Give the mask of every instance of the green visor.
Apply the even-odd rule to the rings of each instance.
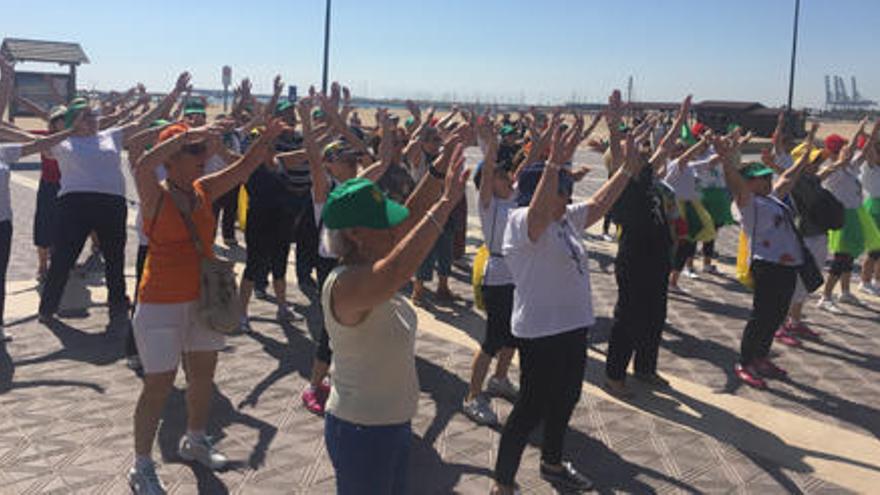
[[[323,209],[322,216],[326,229],[340,229],[356,227],[365,227],[375,229],[386,229],[396,226],[405,220],[409,214],[409,210],[404,206],[387,198],[372,181],[364,178],[355,178],[347,181],[335,188],[330,194]]]

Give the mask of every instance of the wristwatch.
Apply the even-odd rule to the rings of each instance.
[[[428,171],[431,176],[437,179],[441,180],[445,178],[444,174],[437,169],[433,164],[434,163],[429,163],[428,167]]]

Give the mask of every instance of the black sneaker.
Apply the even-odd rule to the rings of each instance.
[[[542,463],[540,469],[540,477],[556,487],[571,490],[587,491],[593,489],[593,482],[588,478],[577,471],[570,462],[563,462],[561,471],[554,471],[549,469]]]
[[[265,288],[256,288],[255,287],[254,294],[257,299],[265,301],[269,299],[268,293],[267,293]]]

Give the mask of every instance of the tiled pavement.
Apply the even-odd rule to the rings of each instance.
[[[87,319],[65,320],[65,326],[52,331],[27,318],[8,330],[16,339],[0,352],[0,494],[37,493],[126,493],[123,472],[132,461],[131,414],[140,383],[120,359],[120,342],[106,340],[101,334],[107,311],[96,305]],[[567,444],[572,460],[596,480],[601,492],[638,493],[848,493],[846,480],[816,477],[808,456],[822,456],[822,442],[809,451],[791,446],[773,432],[742,421],[736,413],[716,406],[711,396],[690,395],[676,389],[660,394],[638,389],[640,399],[624,405],[600,393],[585,393],[576,410]],[[307,300],[296,292],[298,308],[311,316],[307,322],[283,328],[271,321],[272,307],[260,301],[254,305],[256,335],[231,338],[218,370],[211,434],[219,437],[219,446],[237,462],[220,474],[182,463],[176,456],[176,442],[183,429],[182,377],[168,406],[157,443],[161,475],[173,493],[332,493],[334,478],[323,446],[321,421],[302,410],[298,397],[309,371],[316,317]],[[780,349],[780,362],[789,368],[792,381],[774,382],[769,393],[737,387],[729,376],[749,300],[727,277],[709,277],[685,284],[691,296],[673,296],[660,360],[662,371],[678,381],[700,385],[723,398],[733,395],[759,407],[772,406],[827,425],[829,430],[855,433],[876,442],[880,427],[878,299],[841,317],[810,314],[825,337],[798,350]],[[417,348],[422,395],[414,428],[412,464],[413,493],[487,493],[499,435],[494,429],[475,427],[457,411],[469,376],[473,339],[480,337],[479,317],[464,299],[451,308],[436,308],[437,320],[453,325],[421,332]],[[34,314],[36,301],[30,288],[34,262],[29,236],[34,192],[14,181],[15,236],[8,297],[9,320]],[[617,295],[609,264],[612,244],[588,241],[595,258],[592,267],[595,308],[601,320],[592,333],[586,386],[592,391],[601,376],[610,309]],[[554,493],[551,487],[536,477],[539,450],[528,448],[518,479],[526,493]],[[455,291],[469,298],[464,272],[456,270]],[[845,459],[839,462],[863,465],[876,478],[879,468],[862,458]],[[509,413],[510,405],[496,398],[493,403],[502,419]],[[729,231],[721,242],[722,253],[732,253]],[[758,438],[770,447],[757,448],[740,437]],[[94,287],[95,300],[102,300],[102,289]]]

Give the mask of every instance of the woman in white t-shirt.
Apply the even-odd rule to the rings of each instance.
[[[70,136],[71,131],[67,130],[48,137],[36,139],[32,141],[6,144],[0,144],[0,344],[9,339],[4,330],[5,300],[5,290],[6,274],[11,252],[11,244],[13,227],[12,222],[12,208],[10,184],[11,171],[9,166],[24,156],[43,152]],[[0,141],[5,136],[0,134]],[[19,137],[27,136],[23,133]]]
[[[828,237],[828,247],[833,259],[819,307],[827,311],[836,313],[841,312],[832,299],[834,289],[839,281],[841,288],[841,293],[836,301],[842,303],[857,304],[858,300],[850,291],[850,281],[854,265],[854,260],[864,253],[880,252],[880,232],[863,205],[862,188],[858,175],[858,164],[863,158],[863,154],[853,157],[854,146],[850,145],[840,135],[832,134],[825,138],[825,150],[829,157],[830,164],[816,174],[823,180],[823,185],[845,208],[844,227],[840,229],[830,231]],[[865,127],[863,122],[853,139],[854,141]]]
[[[61,186],[58,198],[58,232],[39,307],[39,320],[44,323],[50,323],[58,309],[70,270],[75,263],[90,232],[96,232],[106,264],[105,272],[110,320],[107,331],[124,331],[130,326],[124,276],[127,206],[125,196],[125,181],[122,169],[122,154],[125,141],[167,112],[189,84],[190,77],[186,72],[179,76],[174,89],[155,108],[138,119],[122,126],[98,131],[98,113],[85,98],[76,98],[69,104],[65,118],[65,125],[74,132],[69,138],[51,148],[51,154],[58,162],[61,173]]]
[[[787,373],[771,361],[769,356],[775,333],[785,320],[795,288],[799,267],[808,260],[793,220],[794,212],[780,199],[788,195],[808,163],[812,142],[808,141],[806,151],[799,162],[785,171],[774,184],[773,170],[761,163],[752,163],[738,170],[732,158],[734,145],[719,138],[714,145],[723,162],[726,181],[734,197],[735,214],[748,238],[750,249],[750,269],[754,283],[753,308],[742,337],[740,359],[734,366],[735,375],[743,382],[752,387],[762,389],[766,388],[765,378],[782,378]]]
[[[498,420],[486,396],[482,395],[484,382],[492,359],[498,357],[494,375],[489,379],[488,390],[489,395],[501,396],[513,401],[518,397],[518,389],[508,378],[509,366],[515,350],[515,341],[511,331],[511,320],[514,292],[513,278],[503,258],[502,249],[505,228],[510,210],[516,206],[512,184],[511,163],[496,163],[498,147],[498,141],[490,122],[484,122],[479,129],[480,140],[485,144],[484,159],[475,176],[475,182],[479,191],[478,206],[483,236],[489,252],[483,272],[482,292],[486,313],[486,325],[485,336],[480,349],[475,352],[471,368],[471,377],[468,392],[463,402],[463,413],[480,425],[496,424]]]
[[[570,161],[580,141],[576,127],[563,134],[559,128],[560,119],[554,116],[546,134],[553,133],[550,157],[546,165],[536,164],[525,167],[518,177],[518,208],[511,210],[505,231],[502,252],[515,284],[511,331],[518,340],[521,366],[520,393],[502,432],[494,474],[493,494],[514,494],[514,482],[524,448],[532,431],[543,421],[544,427],[540,471],[541,477],[556,485],[575,490],[588,490],[593,483],[563,459],[563,442],[571,414],[580,397],[584,377],[588,328],[594,324],[588,263],[588,252],[581,241],[584,230],[604,217],[629,182],[643,167],[631,135],[627,137],[625,162],[588,201],[572,203],[573,182],[570,173],[561,165]],[[606,115],[610,129],[618,129],[622,107],[619,91],[614,91]],[[616,150],[614,160],[618,165],[623,158]]]

